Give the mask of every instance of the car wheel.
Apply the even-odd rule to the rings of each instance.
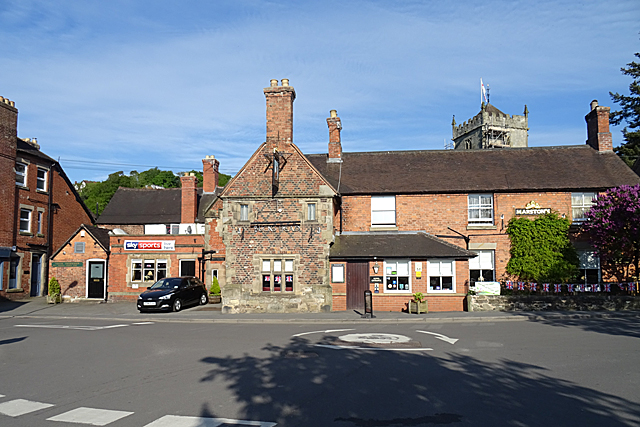
[[[206,305],[208,301],[208,297],[207,295],[203,293],[200,298],[200,305]]]
[[[176,312],[180,311],[182,307],[182,303],[180,299],[176,299],[173,304],[173,311]]]

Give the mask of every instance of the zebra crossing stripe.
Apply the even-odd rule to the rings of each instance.
[[[6,402],[0,403],[0,414],[15,417],[47,408],[54,406],[53,404],[31,401],[23,399],[16,399]]]
[[[48,418],[47,421],[56,421],[72,423],[87,424],[98,426],[103,426],[118,420],[134,413],[133,412],[99,409],[83,407],[79,407],[70,411]]]
[[[146,427],[217,427],[223,425],[254,426],[257,427],[275,427],[277,424],[273,422],[268,422],[244,420],[240,420],[224,418],[217,418],[197,417],[183,416],[167,415],[145,426]]]

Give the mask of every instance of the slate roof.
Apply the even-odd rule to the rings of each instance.
[[[599,152],[586,145],[575,146],[497,149],[491,150],[437,150],[342,153],[343,163],[326,163],[327,154],[313,154],[305,156],[342,195],[359,194],[463,193],[476,192],[500,192],[557,190],[561,191],[603,189],[625,184],[632,185],[640,183],[640,179],[614,152]]]
[[[423,232],[411,233],[383,232],[373,232],[369,233],[345,234],[336,236],[335,240],[330,249],[330,259],[346,259],[351,258],[370,259],[374,257],[396,257],[417,259],[418,258],[471,258],[477,255],[474,253]]]
[[[96,222],[98,224],[124,225],[147,224],[160,224],[181,223],[181,188],[161,189],[134,189],[121,187],[116,192]],[[196,222],[204,222],[204,214],[206,207],[210,206],[220,192],[220,187],[213,193],[203,193],[200,187],[197,194],[198,212]]]
[[[56,251],[51,258],[54,259],[57,254],[64,249],[69,242],[80,232],[80,230],[84,229],[101,245],[105,252],[110,253],[110,243],[109,230],[94,226],[90,225],[82,224]]]
[[[38,149],[38,147],[25,141],[20,138],[17,138],[17,153],[29,154],[47,161],[53,163],[58,163],[54,159],[48,156]]]

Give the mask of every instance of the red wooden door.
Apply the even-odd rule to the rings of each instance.
[[[347,262],[346,288],[347,310],[356,309],[364,310],[364,291],[369,288],[369,262]]]

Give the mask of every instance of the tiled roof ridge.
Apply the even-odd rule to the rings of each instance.
[[[513,152],[520,151],[554,150],[557,149],[563,150],[568,149],[578,149],[583,150],[586,148],[593,149],[584,143],[579,145],[540,146],[538,147],[512,147],[508,149],[480,149],[458,150],[433,149],[415,150],[393,150],[371,151],[365,151],[343,152],[343,155],[362,155],[369,154],[373,155],[378,154],[398,154],[429,153],[468,153],[479,153],[477,152],[488,153]],[[327,153],[314,153],[312,154],[307,154],[304,156],[327,156]]]

